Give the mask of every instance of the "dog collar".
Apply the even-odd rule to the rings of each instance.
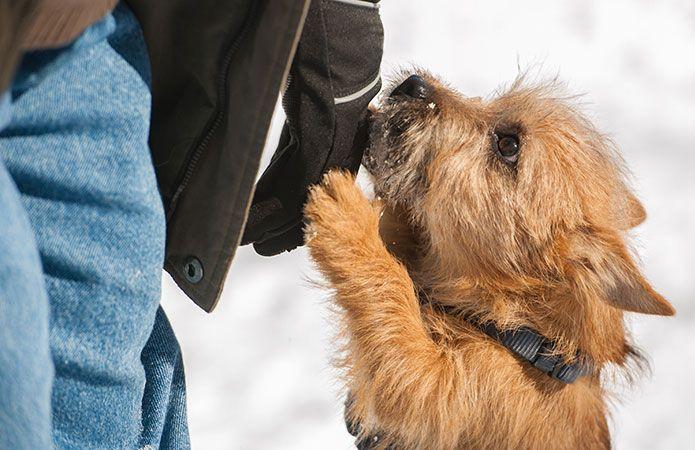
[[[470,317],[466,317],[467,321],[503,346],[515,355],[550,377],[566,384],[571,384],[579,378],[592,373],[592,366],[585,358],[581,358],[581,353],[577,353],[574,363],[566,364],[560,355],[553,354],[556,347],[555,342],[527,327],[521,327],[515,330],[501,330],[492,322],[480,322]],[[446,305],[430,303],[446,313],[452,315],[461,315],[456,310]]]
[[[516,330],[500,330],[493,322],[480,323],[470,320],[469,322],[502,345],[515,355],[528,362],[537,369],[551,377],[566,384],[570,384],[580,377],[592,373],[591,365],[582,361],[578,354],[575,362],[568,364],[564,362],[561,356],[553,354],[556,345],[553,341],[546,338],[542,335],[527,327],[522,327]]]

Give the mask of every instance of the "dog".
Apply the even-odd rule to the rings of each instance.
[[[669,316],[676,310],[648,284],[629,249],[629,230],[645,220],[645,210],[628,186],[623,160],[613,144],[575,107],[573,98],[559,95],[559,83],[529,84],[522,77],[492,99],[466,97],[424,70],[395,81],[373,111],[370,144],[363,161],[373,180],[375,200],[369,201],[348,172],[331,172],[311,191],[305,209],[307,246],[316,264],[332,289],[344,329],[345,347],[342,362],[351,399],[346,413],[349,421],[358,425],[362,448],[435,449],[600,449],[612,446],[606,417],[609,391],[601,375],[612,369],[629,373],[638,356],[624,324],[624,311]]]

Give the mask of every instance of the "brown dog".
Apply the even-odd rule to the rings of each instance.
[[[463,96],[422,71],[394,88],[375,113],[371,147],[364,161],[372,174],[379,201],[368,202],[349,174],[333,172],[312,192],[306,208],[308,245],[314,260],[331,285],[345,325],[347,384],[353,398],[348,416],[361,425],[361,436],[374,436],[380,448],[433,449],[476,448],[495,449],[594,449],[610,447],[605,391],[600,375],[610,366],[623,370],[634,354],[623,321],[623,311],[663,315],[674,315],[674,308],[645,281],[628,250],[628,229],[644,221],[645,211],[626,185],[622,163],[611,143],[551,87],[527,87],[519,80],[505,93],[489,101]],[[526,331],[536,347],[527,358],[511,348],[526,345]]]

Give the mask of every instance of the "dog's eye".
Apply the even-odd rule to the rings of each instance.
[[[520,143],[518,137],[514,135],[497,135],[496,132],[493,136],[493,144],[495,149],[506,162],[515,163],[518,159],[520,148]]]

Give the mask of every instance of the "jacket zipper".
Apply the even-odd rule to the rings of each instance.
[[[247,17],[240,31],[229,46],[222,63],[223,71],[223,75],[219,77],[217,85],[218,99],[218,110],[213,121],[208,130],[200,141],[190,158],[183,176],[176,191],[172,197],[169,206],[167,214],[167,223],[170,220],[175,210],[176,203],[188,185],[196,169],[202,154],[209,144],[213,136],[222,124],[227,114],[227,85],[231,63],[243,40],[248,33],[252,24],[254,21],[259,10],[256,0],[251,0],[251,5],[247,14]]]

